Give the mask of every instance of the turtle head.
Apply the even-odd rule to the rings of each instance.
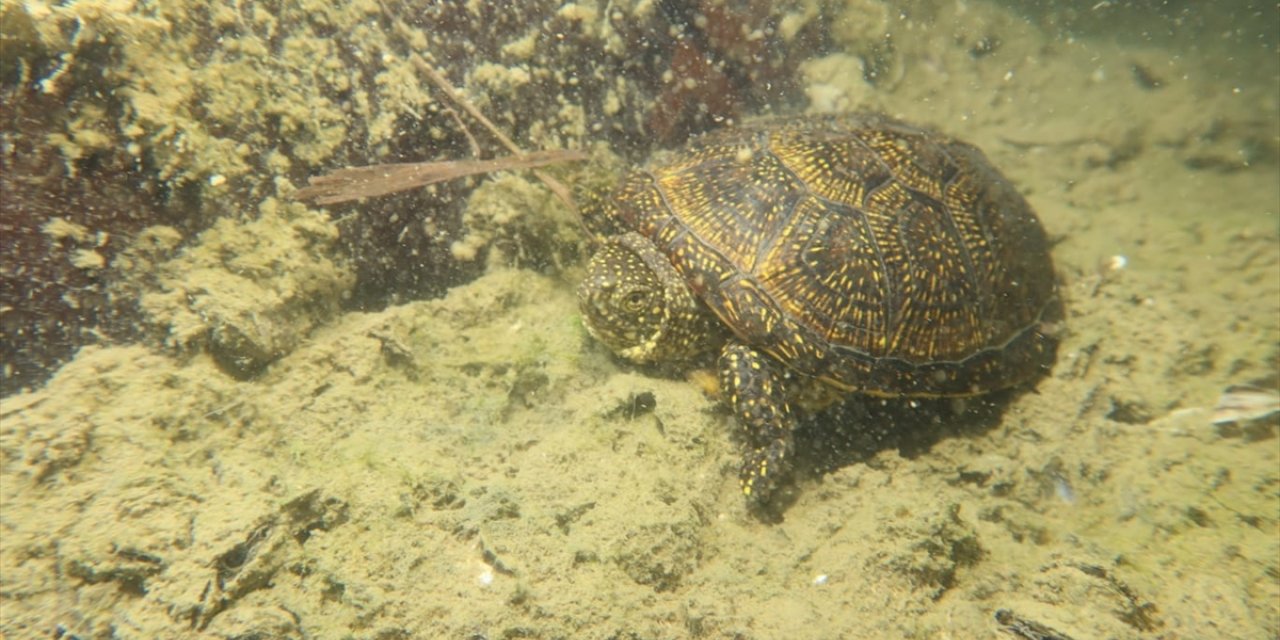
[[[589,263],[587,275],[578,290],[580,308],[588,331],[622,358],[639,363],[677,362],[690,360],[705,352],[715,343],[716,331],[709,314],[665,257],[644,237],[632,232],[606,239]]]

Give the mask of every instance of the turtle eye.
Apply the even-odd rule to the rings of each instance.
[[[643,311],[646,304],[647,296],[644,291],[636,290],[626,294],[623,299],[623,306],[626,311],[630,313],[639,313]]]

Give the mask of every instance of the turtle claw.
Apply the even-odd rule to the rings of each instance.
[[[790,465],[788,442],[779,440],[766,447],[753,449],[745,455],[740,472],[740,480],[743,493],[751,503],[760,504],[767,503],[782,480],[788,473]]]

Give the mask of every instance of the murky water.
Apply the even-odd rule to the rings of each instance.
[[[1280,17],[1274,4],[910,2],[745,2],[412,5],[6,3],[0,8],[3,169],[0,173],[0,328],[4,356],[0,432],[0,635],[16,638],[1264,638],[1280,636],[1280,457],[1275,409],[1280,348]],[[757,116],[877,110],[977,145],[1031,203],[1049,235],[1066,311],[1055,366],[1031,386],[961,401],[854,398],[803,419],[796,473],[766,510],[749,509],[737,482],[742,440],[706,362],[680,370],[628,366],[587,335],[574,294],[593,245],[555,186],[601,185],[694,135]],[[318,206],[290,198],[310,177],[350,165],[506,157],[547,149],[588,149],[591,160],[466,178],[352,203]]]

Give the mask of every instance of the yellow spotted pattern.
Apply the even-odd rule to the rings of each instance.
[[[1036,375],[1053,357],[1053,340],[1036,327],[1060,315],[1047,237],[1027,203],[976,149],[964,143],[878,115],[855,115],[760,121],[704,136],[664,163],[633,174],[613,196],[620,225],[650,239],[702,301],[745,344],[764,351],[794,370],[825,379],[842,388],[888,395],[968,395],[1011,386]]]

